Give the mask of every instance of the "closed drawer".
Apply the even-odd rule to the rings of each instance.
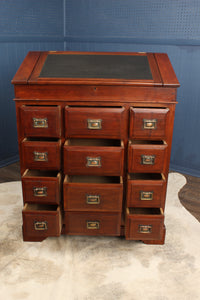
[[[130,138],[143,139],[143,138],[148,139],[164,139],[166,138],[167,130],[167,122],[169,113],[169,109],[167,108],[133,108],[133,106],[130,110],[130,127],[129,134]]]
[[[164,217],[162,209],[156,208],[127,208],[126,223],[126,234],[125,232],[126,239],[131,240],[157,240],[161,239],[163,234],[164,228]]]
[[[21,109],[21,114],[22,128],[24,132],[24,136],[29,137],[60,137],[61,135],[61,108],[58,106],[23,106],[19,109]]]
[[[96,235],[111,236],[120,235],[120,233],[121,213],[99,213],[95,212],[91,213],[77,212],[65,212],[65,233],[71,235]]]
[[[81,137],[102,138],[117,139],[121,139],[123,134],[123,130],[124,126],[123,117],[124,108],[116,108],[88,107],[66,107],[65,112],[65,137]]]
[[[133,173],[137,172],[144,173],[148,172],[152,173],[156,172],[161,173],[163,172],[167,146],[165,142],[156,142],[140,141],[134,140],[136,141],[129,141],[128,158],[128,169],[129,173]]]
[[[60,156],[61,140],[53,141],[41,141],[24,139],[22,142],[22,157],[24,161],[25,167],[29,169],[48,170],[59,170],[60,168]]]
[[[164,176],[161,174],[156,173],[152,174],[151,173],[147,174],[148,173],[144,174],[136,173],[138,174],[129,174],[128,176],[127,191],[127,207],[162,207],[165,198],[166,182]]]
[[[113,212],[116,211],[120,212],[122,208],[123,186],[122,179],[121,177],[89,176],[80,176],[66,176],[64,182],[63,190],[64,196],[64,210],[71,211],[75,210],[78,211],[109,211]]]
[[[24,207],[22,212],[23,218],[23,230],[24,240],[41,239],[41,240],[47,237],[52,236],[60,236],[62,227],[62,224],[60,208],[59,206],[48,205],[36,204],[28,204],[26,203]]]
[[[23,197],[25,203],[34,203],[55,204],[59,204],[60,202],[60,190],[61,174],[56,172],[44,171],[30,170],[26,170],[22,177]]]
[[[85,174],[117,176],[123,175],[123,163],[124,149],[123,142],[119,140],[105,140],[101,139],[97,140],[93,139],[72,139],[66,141],[64,147],[64,173],[71,175],[79,175]]]

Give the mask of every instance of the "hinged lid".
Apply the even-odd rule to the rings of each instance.
[[[14,84],[74,84],[89,85],[93,84],[98,85],[128,85],[151,86],[169,86],[178,87],[179,83],[174,72],[167,55],[165,54],[141,53],[131,53],[91,52],[29,52],[27,56],[16,74],[12,82]]]

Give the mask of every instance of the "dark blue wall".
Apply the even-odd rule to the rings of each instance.
[[[166,52],[169,56],[181,85],[178,91],[178,98],[179,104],[177,105],[172,149],[171,164],[172,169],[194,175],[200,176],[200,157],[199,153],[200,145],[200,119],[199,115],[200,109],[200,81],[200,1],[196,0],[139,0],[45,0],[36,1],[28,0],[0,0],[0,103],[1,107],[0,114],[0,135],[1,139],[0,150],[0,166],[18,160],[15,112],[14,101],[13,103],[14,92],[10,81],[29,50],[69,50],[92,51],[131,51]]]

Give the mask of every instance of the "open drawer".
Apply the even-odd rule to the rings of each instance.
[[[59,204],[60,202],[60,198],[61,194],[60,190],[61,186],[61,173],[56,171],[46,171],[30,170],[26,170],[23,175],[22,178],[23,195],[24,203],[32,203],[55,204]]]
[[[166,186],[166,182],[165,178],[163,174],[155,173],[136,173],[132,174],[128,174],[127,187],[127,207],[163,207],[164,200],[165,198]]]
[[[54,236],[60,236],[62,227],[62,221],[60,207],[56,205],[29,204],[26,203],[24,207],[22,212],[23,218],[23,235],[24,241],[33,241],[31,240],[41,241],[47,237]]]
[[[164,168],[167,151],[167,145],[165,141],[157,141],[131,140],[133,141],[129,141],[128,156],[129,157],[128,162],[128,169],[129,173],[137,173],[135,172],[144,173],[148,172],[153,173],[162,173]]]
[[[65,141],[64,148],[64,173],[71,175],[90,175],[121,176],[123,173],[124,149],[123,141],[119,140],[95,139],[70,139]]]
[[[122,208],[123,188],[123,181],[122,177],[104,176],[85,175],[85,176],[76,175],[74,176],[65,176],[63,187],[64,199],[64,210],[69,211],[74,211],[72,210],[81,211],[100,211],[121,212]]]
[[[126,231],[125,235],[127,240],[160,240],[162,237],[164,229],[164,217],[163,210],[160,208],[127,208],[126,215]]]

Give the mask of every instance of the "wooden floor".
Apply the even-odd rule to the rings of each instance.
[[[179,192],[179,198],[183,206],[200,222],[200,178],[195,177],[183,174],[186,178],[187,179],[187,183]],[[20,168],[19,163],[17,163],[1,168],[0,169],[0,183],[4,182],[21,180],[20,179]]]

